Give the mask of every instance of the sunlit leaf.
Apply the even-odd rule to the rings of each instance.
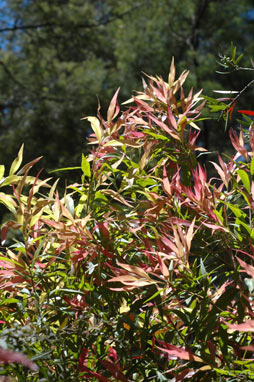
[[[103,135],[103,131],[100,125],[100,121],[95,117],[86,117],[81,119],[84,120],[84,119],[89,121],[94,132],[97,138],[99,143],[100,143]]]
[[[23,143],[18,153],[18,155],[13,162],[10,169],[9,175],[12,175],[16,173],[20,166],[22,162],[23,157],[23,153],[24,145]]]

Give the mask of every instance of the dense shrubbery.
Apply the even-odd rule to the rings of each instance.
[[[206,169],[199,164],[200,155],[206,150],[197,144],[199,132],[198,123],[204,102],[200,92],[194,94],[192,90],[186,95],[182,87],[189,72],[184,72],[176,80],[173,60],[167,83],[159,77],[149,77],[143,91],[129,100],[130,107],[121,113],[117,100],[118,90],[109,105],[106,121],[101,115],[99,106],[97,117],[87,117],[94,132],[89,139],[93,149],[88,157],[82,157],[80,183],[67,186],[64,196],[59,196],[56,181],[29,176],[29,170],[39,159],[20,168],[22,159],[22,149],[13,163],[8,176],[4,177],[4,168],[1,166],[1,200],[13,214],[13,218],[2,225],[2,246],[12,232],[22,237],[3,248],[0,261],[1,297],[0,301],[2,361],[7,363],[0,370],[0,374],[14,381],[75,381],[79,380],[104,381],[254,381],[252,332],[254,327],[253,297],[254,283],[254,232],[252,212],[254,205],[254,124],[250,123],[246,143],[243,131],[229,133],[236,155],[224,161],[220,156],[214,166],[218,174],[217,179],[207,179]],[[224,109],[232,111],[232,105],[224,103]]]

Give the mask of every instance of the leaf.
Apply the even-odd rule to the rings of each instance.
[[[186,237],[187,250],[190,251],[191,245],[192,240],[194,235],[193,232],[195,224],[196,218],[197,217],[195,217],[192,222],[188,230]]]
[[[156,346],[162,351],[165,352],[170,356],[174,357],[178,357],[178,358],[190,361],[202,362],[203,363],[204,362],[200,357],[196,356],[189,350],[187,350],[183,348],[172,345],[163,341],[157,340],[155,340],[163,346],[165,347],[162,347],[164,348]]]
[[[107,142],[103,145],[103,147],[114,146],[123,146],[124,144],[125,143],[119,140],[118,141],[116,140],[111,140]]]
[[[61,168],[54,170],[47,171],[50,173],[52,173],[60,171],[70,171],[78,169],[82,169],[81,168],[80,166],[75,166],[77,167],[71,167]]]
[[[138,278],[134,276],[130,275],[121,275],[112,278],[107,282],[121,282],[122,284],[134,287],[141,287],[157,283],[151,280],[150,280]]]
[[[16,207],[17,207],[16,203],[12,198],[12,197],[3,193],[0,193],[0,203],[4,204],[15,216],[16,212]]]
[[[118,262],[118,265],[122,268],[126,270],[135,274],[139,275],[140,277],[149,278],[148,274],[141,268],[136,266],[131,265]]]
[[[124,298],[122,301],[121,307],[120,305],[119,312],[120,314],[125,313],[130,311],[130,306],[128,305],[126,300]]]
[[[174,128],[174,130],[177,130],[177,123],[172,111],[170,107],[168,105],[168,119],[170,126]]]
[[[231,203],[226,203],[231,210],[237,218],[242,218],[246,217],[246,214],[239,208],[235,205],[229,204]]]
[[[254,152],[254,123],[251,123],[249,129],[249,141],[253,154]],[[253,168],[250,170],[253,171]],[[253,161],[253,158],[252,159]],[[253,176],[253,173],[252,174]]]
[[[45,238],[41,240],[39,245],[36,250],[34,254],[31,266],[33,268],[35,263],[37,259],[40,255],[40,252],[44,245],[46,239]]]
[[[244,283],[247,287],[250,293],[252,293],[254,290],[254,278],[244,278]]]
[[[114,199],[127,206],[132,208],[132,205],[123,198],[120,194],[115,191],[110,189],[106,189],[105,191],[104,189],[104,193],[111,196]]]
[[[0,180],[3,178],[5,170],[5,166],[4,165],[0,165]]]
[[[117,98],[120,88],[120,86],[115,93],[110,103],[107,113],[107,122],[110,124],[113,118],[114,119],[118,113],[120,109],[118,105],[117,104]]]
[[[200,272],[203,277],[207,275],[207,272],[203,262],[202,258],[200,258]]]
[[[103,131],[100,125],[100,122],[97,117],[84,117],[86,118],[82,118],[82,120],[88,120],[90,122],[92,129],[94,132],[96,136],[99,143],[100,143],[103,135]]]
[[[100,362],[106,369],[110,371],[111,374],[117,381],[128,382],[128,380],[124,374],[118,369],[117,365],[115,365],[111,362],[106,360],[100,360]]]
[[[238,112],[246,115],[254,116],[254,111],[246,110],[238,110]]]
[[[24,145],[23,143],[18,153],[18,155],[13,162],[10,169],[9,175],[11,175],[15,174],[15,173],[19,168],[22,162],[23,157],[23,153]]]
[[[244,183],[245,188],[248,192],[249,194],[250,192],[250,180],[248,175],[247,172],[241,169],[240,168],[237,172],[237,173],[240,177],[242,181],[243,185]]]
[[[36,371],[38,370],[38,366],[21,353],[8,350],[4,349],[0,349],[0,363],[20,363],[24,366]]]
[[[133,103],[135,99],[139,99],[149,101],[149,100],[151,101],[152,100],[151,97],[145,94],[140,94],[142,95],[138,95],[127,100],[127,101],[120,103],[123,105],[131,103]]]
[[[86,177],[91,178],[91,174],[90,165],[85,156],[82,153],[82,157],[81,168],[85,176],[88,176]]]
[[[232,324],[226,323],[226,324],[230,330],[231,331],[251,332],[254,332],[254,320],[247,320],[246,322],[239,324]]]
[[[231,91],[223,90],[213,90],[214,93],[229,94],[238,94],[239,92],[240,91],[235,91],[229,90]]]
[[[170,71],[168,77],[168,83],[170,89],[173,85],[175,80],[175,76],[176,72],[174,62],[174,58],[173,56],[171,62]]]
[[[254,278],[254,268],[253,266],[248,264],[242,260],[238,257],[236,257],[239,263],[246,273],[253,278]]]

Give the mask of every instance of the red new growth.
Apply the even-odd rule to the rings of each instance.
[[[254,116],[254,111],[246,110],[238,110],[238,112],[244,114],[252,116]]]

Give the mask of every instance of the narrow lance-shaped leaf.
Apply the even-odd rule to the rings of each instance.
[[[5,170],[5,166],[4,165],[0,165],[0,180],[3,178]]]
[[[247,274],[253,278],[254,278],[254,267],[252,265],[248,264],[242,260],[238,257],[237,258],[237,259],[239,263],[243,269]]]
[[[117,98],[120,88],[121,87],[119,87],[113,97],[110,103],[107,114],[107,122],[110,124],[112,120],[113,119],[114,119],[116,115],[117,115],[120,110],[120,109],[117,103]]]
[[[179,347],[172,345],[163,341],[157,340],[158,343],[164,347],[161,347],[157,346],[157,348],[166,353],[170,356],[174,357],[178,357],[178,358],[190,361],[203,362],[204,362],[200,357],[196,356],[189,350]]]
[[[174,57],[172,57],[171,65],[170,67],[170,71],[168,77],[168,83],[170,89],[173,85],[175,80],[175,72],[176,74],[174,62]]]
[[[231,331],[251,332],[254,332],[254,320],[247,320],[246,322],[239,324],[232,324],[226,323],[228,327]]]
[[[85,156],[82,153],[82,157],[81,168],[85,176],[87,176],[89,179],[91,176],[91,174],[90,165]]]
[[[247,115],[254,116],[254,111],[246,110],[238,110],[239,113]]]
[[[247,172],[241,169],[240,168],[237,172],[241,179],[242,183],[243,183],[245,188],[248,192],[249,194],[250,192],[250,180],[248,175]]]
[[[97,117],[91,117],[93,116],[89,117],[82,118],[82,120],[88,120],[90,122],[92,129],[94,132],[96,136],[99,143],[100,143],[103,135],[103,131],[100,125],[100,122]]]
[[[10,169],[9,175],[12,175],[16,173],[16,172],[19,168],[22,162],[23,157],[23,153],[24,145],[23,143],[18,153],[18,155],[13,162]]]

